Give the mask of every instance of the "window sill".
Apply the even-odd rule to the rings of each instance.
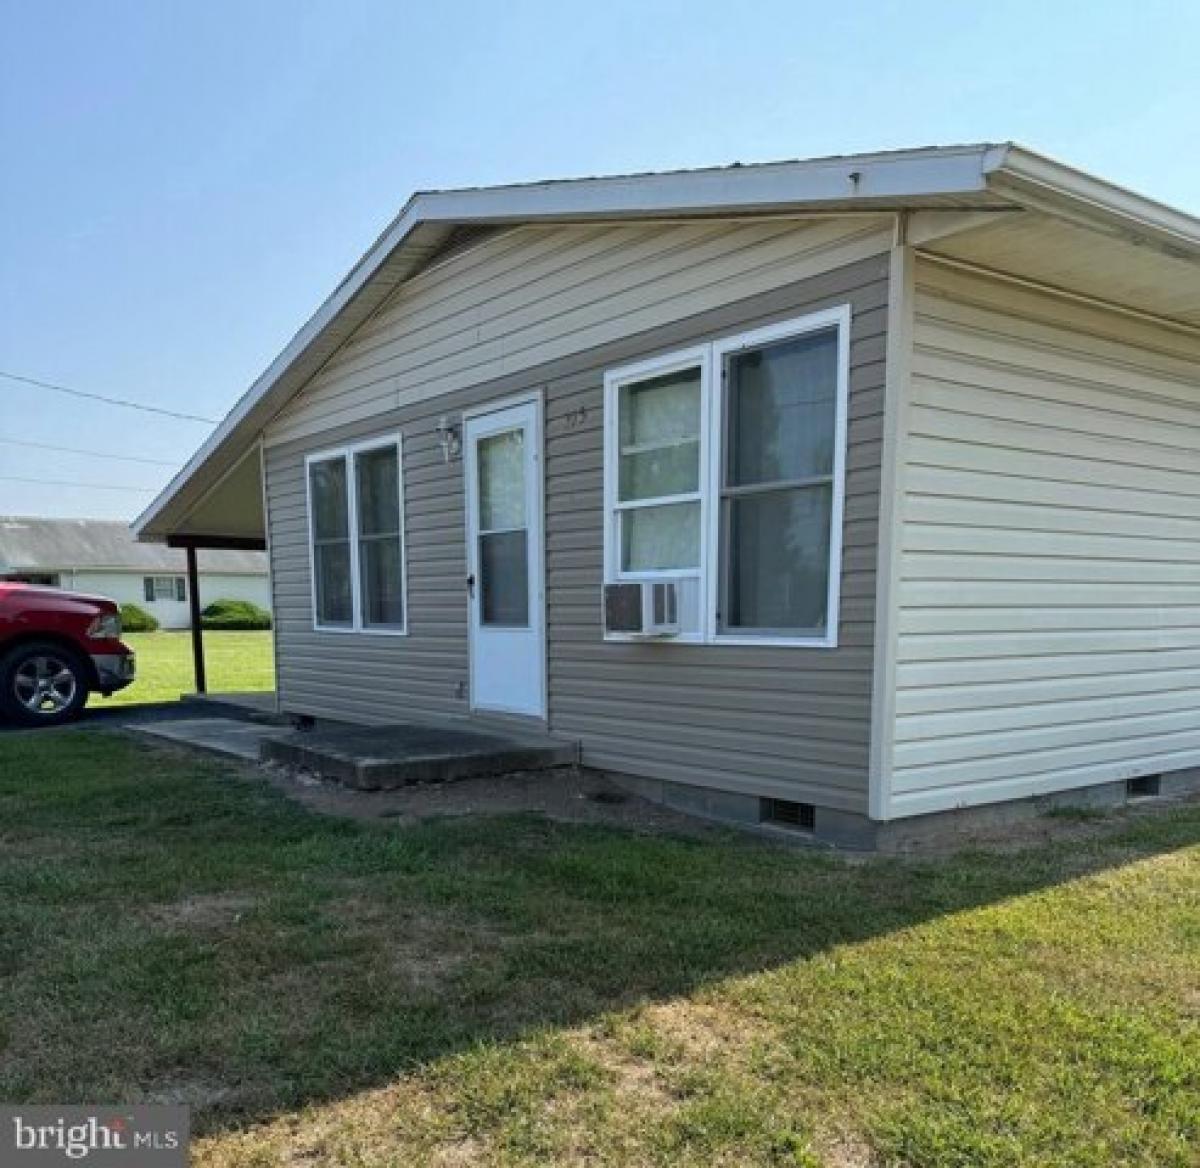
[[[708,644],[748,647],[815,648],[824,649],[838,648],[836,637],[810,637],[798,638],[775,636],[751,636],[731,634],[719,634],[709,639]]]
[[[675,636],[645,636],[617,633],[602,633],[603,643],[628,644],[708,646],[817,649],[836,649],[838,645],[836,638],[796,638],[720,635],[709,637],[699,634],[686,634]]]
[[[316,633],[345,634],[367,636],[403,637],[408,635],[407,628],[356,627],[352,626],[323,626],[314,623],[311,630]]]

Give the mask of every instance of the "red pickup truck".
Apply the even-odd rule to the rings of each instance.
[[[132,683],[135,675],[135,654],[121,641],[120,613],[117,604],[110,599],[20,583],[0,581],[0,714],[25,725],[53,725],[77,716],[92,691],[106,696]]]

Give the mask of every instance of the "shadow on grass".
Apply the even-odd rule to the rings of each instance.
[[[733,834],[692,840],[521,818],[444,820],[406,828],[318,817],[217,762],[180,760],[117,736],[79,733],[0,741],[0,1092],[7,1102],[173,1099],[194,1104],[198,1130],[211,1132],[364,1090],[474,1044],[574,1024],[632,1004],[673,998],[734,975],[760,972],[1190,844],[1200,839],[1200,809],[1132,820],[1091,840],[1008,855],[975,853],[929,862],[881,858],[865,861],[768,846]]]

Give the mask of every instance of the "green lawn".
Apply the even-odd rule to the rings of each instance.
[[[324,818],[289,803],[258,779],[214,761],[152,751],[120,736],[80,732],[0,737],[0,1093],[5,1102],[156,1099],[192,1101],[200,1134],[195,1163],[206,1166],[583,1164],[1033,1166],[1196,1165],[1200,1122],[1200,805],[1113,824],[1085,841],[1013,854],[965,854],[949,860],[850,859],[765,846],[743,837],[666,838],[524,818],[461,818],[405,827]]]
[[[181,694],[195,691],[190,631],[160,631],[152,633],[126,633],[122,639],[136,652],[138,676],[133,684],[108,699],[93,696],[92,704],[101,708],[107,704],[128,705],[177,700]],[[208,692],[270,691],[274,688],[272,637],[270,632],[211,631],[204,634]]]

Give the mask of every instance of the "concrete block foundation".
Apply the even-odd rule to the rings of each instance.
[[[887,821],[872,820],[865,815],[816,805],[804,810],[812,825],[794,826],[771,821],[769,801],[752,795],[720,791],[687,784],[605,772],[612,783],[642,797],[684,813],[776,839],[804,845],[832,847],[859,851],[906,852],[946,846],[960,839],[965,842],[978,833],[1027,822],[1049,814],[1068,810],[1095,811],[1113,810],[1143,799],[1172,799],[1200,793],[1200,768],[1134,780],[1110,782],[1036,797]]]

